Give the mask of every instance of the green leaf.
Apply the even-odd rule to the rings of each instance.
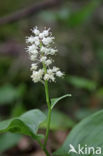
[[[20,140],[22,136],[17,134],[9,133],[8,131],[8,133],[0,135],[0,153],[1,153],[16,145]]]
[[[66,95],[56,98],[52,98],[51,101],[51,109],[53,109],[57,102],[58,102],[64,98],[69,97],[67,96],[71,96],[71,94],[66,94]]]
[[[66,115],[60,111],[56,110],[53,110],[51,117],[51,121],[50,128],[52,130],[66,130],[72,128],[75,124],[75,122],[71,119],[70,118],[68,115]],[[45,128],[47,128],[47,124],[48,122],[46,119],[41,125],[40,127],[43,128],[47,129]],[[47,115],[47,110],[46,113]]]
[[[86,117],[87,117],[92,114],[98,111],[98,109],[94,109],[86,108],[80,108],[82,109],[78,109],[75,113],[75,118],[80,121],[81,120],[85,118]]]
[[[39,135],[37,133],[39,126],[46,118],[46,117],[40,110],[36,109],[35,110],[31,110],[25,113],[19,117],[16,117],[9,120],[7,120],[0,122],[0,133],[8,132],[8,131],[10,132],[22,134],[30,136],[36,139],[37,138],[39,138]]]
[[[78,88],[82,88],[90,90],[95,90],[97,85],[95,81],[89,80],[85,78],[74,76],[70,76],[66,77],[67,82],[71,83],[73,85]]]
[[[70,144],[74,146],[77,151],[78,149],[78,144],[80,144],[83,148],[86,144],[88,148],[89,147],[101,147],[102,149],[103,143],[103,137],[102,139],[103,133],[103,110],[98,112],[97,112],[83,120],[74,128],[68,136],[66,140],[60,149],[56,151],[53,155],[54,156],[77,156],[77,154],[73,153],[68,154],[69,148],[69,146]],[[98,156],[94,154],[92,154],[90,155],[93,156]],[[91,156],[87,154],[86,156]]]

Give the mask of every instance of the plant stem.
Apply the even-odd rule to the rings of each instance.
[[[50,128],[51,114],[51,109],[49,97],[48,88],[48,82],[45,81],[45,90],[46,96],[46,100],[48,107],[48,121],[46,133],[44,144],[45,147],[47,144],[49,133]]]
[[[49,152],[47,151],[46,147],[44,147],[42,143],[38,140],[38,142],[43,151],[45,152],[46,156],[50,156]]]
[[[48,139],[50,127],[51,117],[51,107],[49,95],[48,82],[49,81],[45,80],[45,85],[44,83],[45,89],[46,100],[48,107],[48,121],[47,125],[46,134],[44,142],[44,147],[46,147]],[[46,75],[47,71],[45,64],[43,64],[43,67]]]
[[[44,147],[46,147],[48,139],[50,128],[51,115],[51,109],[49,109],[48,114],[48,123],[46,133],[44,144]]]
[[[51,106],[49,94],[48,83],[48,82],[46,79],[44,84],[45,88],[46,101],[48,108],[48,120],[47,125],[46,134],[44,142],[43,149],[45,152],[47,156],[51,156],[50,155],[46,149],[46,147],[48,139],[50,127],[51,117]],[[45,64],[46,63],[42,63],[43,65],[44,73],[47,74],[47,68]],[[41,42],[40,49],[42,47],[42,43]]]
[[[50,156],[50,155],[46,148],[43,148],[44,152],[45,152],[46,156]]]
[[[48,81],[45,81],[45,85],[44,83],[45,89],[46,100],[48,107],[48,120],[47,125],[46,134],[44,142],[44,145],[41,145],[42,149],[43,149],[46,155],[46,156],[50,156],[50,155],[46,148],[47,143],[49,134],[50,127],[51,117],[51,108],[49,96],[48,85]],[[46,70],[46,69],[45,68],[45,70]],[[43,146],[43,147],[42,148],[42,146]]]

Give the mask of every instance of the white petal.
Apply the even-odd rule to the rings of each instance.
[[[39,35],[40,33],[40,32],[36,26],[32,31],[35,35]]]
[[[61,71],[57,71],[56,74],[56,76],[61,77],[64,75]]]

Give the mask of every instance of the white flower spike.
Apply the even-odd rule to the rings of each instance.
[[[36,27],[32,29],[32,31],[33,35],[31,36],[26,38],[26,43],[31,44],[27,47],[26,51],[29,53],[31,61],[33,61],[33,63],[31,65],[32,74],[31,77],[33,81],[33,82],[37,83],[35,82],[51,81],[49,82],[53,81],[54,83],[56,75],[58,77],[62,77],[64,75],[58,68],[54,66],[52,67],[53,60],[49,57],[56,54],[57,50],[58,49],[52,48],[52,44],[54,43],[54,39],[55,39],[52,35],[50,31],[50,29],[46,29],[42,32],[41,33],[38,29],[38,27]],[[43,65],[42,66],[41,70],[39,64]]]

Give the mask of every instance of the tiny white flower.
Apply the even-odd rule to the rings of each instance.
[[[47,72],[49,74],[53,75],[54,74],[52,69],[48,69]]]
[[[41,81],[42,76],[44,71],[42,70],[44,69],[39,69],[39,71],[33,71],[33,75],[32,73],[31,78],[32,78],[34,82],[38,82]]]
[[[39,35],[40,33],[40,32],[37,27],[32,30],[32,31],[35,35]]]
[[[45,64],[48,66],[53,62],[49,59],[45,61]]]
[[[57,67],[53,66],[53,70],[52,68],[53,72],[56,72],[60,69]]]
[[[34,45],[29,46],[27,47],[27,51],[31,53],[37,53],[38,51],[37,52],[37,47]]]
[[[44,36],[45,38],[44,33],[40,33],[39,36],[40,38],[44,38]]]
[[[40,41],[38,36],[36,36],[35,39],[35,44],[36,46],[40,45]]]
[[[43,45],[41,48],[41,52],[45,53],[43,52],[45,52],[47,48],[46,49]]]
[[[53,75],[49,78],[54,82],[55,81],[55,77]]]
[[[38,71],[40,76],[42,76],[44,72],[44,69],[39,69],[39,71]]]
[[[55,49],[50,49],[50,54],[53,55],[58,51]]]
[[[42,38],[47,37],[49,34],[49,28],[48,30],[44,30],[43,32],[39,34],[39,37]]]
[[[54,83],[55,79],[54,75],[46,74],[45,73],[44,80],[52,80]]]
[[[26,38],[26,43],[31,43],[31,45],[34,41],[35,43],[35,38],[32,36]]]
[[[33,63],[31,66],[31,70],[36,70],[38,68],[37,64]]]
[[[61,71],[57,71],[56,74],[56,76],[61,77],[64,75]]]
[[[44,80],[49,80],[49,76],[50,78],[49,74],[45,74],[44,76]]]
[[[48,38],[43,38],[42,41],[44,45],[48,45],[53,42],[54,37],[46,37]]]
[[[30,58],[31,61],[35,61],[37,57],[36,55],[31,55]]]
[[[35,43],[37,46],[41,43],[39,41],[35,41]]]
[[[47,55],[50,54],[50,48],[45,48],[47,47],[42,46],[41,51],[42,52]]]
[[[43,33],[46,38],[49,34],[49,28],[48,30],[44,30]]]
[[[36,49],[35,50],[28,52],[32,55],[33,55],[37,56],[38,52]]]
[[[40,60],[41,62],[45,62],[47,58],[46,56],[42,56]]]

